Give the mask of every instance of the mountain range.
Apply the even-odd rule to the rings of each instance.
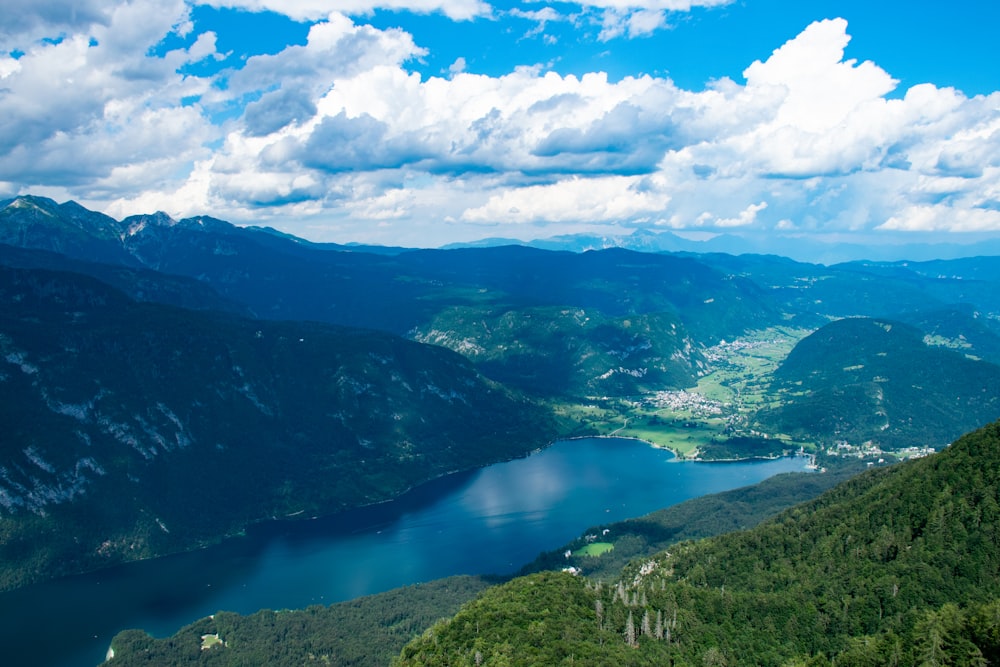
[[[793,328],[804,337],[766,382],[769,398],[744,417],[754,431],[821,444],[873,441],[885,449],[943,445],[1000,415],[996,397],[1000,343],[1000,257],[979,257],[919,262],[853,262],[828,266],[766,255],[641,252],[615,248],[578,253],[517,246],[424,250],[311,243],[270,229],[238,227],[206,215],[177,221],[160,212],[117,220],[72,203],[25,195],[0,203],[0,395],[0,518],[3,587],[205,544],[272,516],[322,514],[383,499],[440,474],[525,454],[560,437],[596,432],[576,415],[659,392],[690,390],[719,364],[714,349],[754,332]],[[732,432],[730,452],[752,441]],[[196,520],[205,507],[213,508],[211,522]]]
[[[736,255],[747,254],[769,254],[792,258],[801,262],[825,264],[845,263],[855,261],[928,261],[1000,254],[1000,241],[984,241],[966,244],[918,243],[896,244],[866,244],[808,240],[801,236],[773,234],[753,236],[733,234],[719,234],[700,239],[687,238],[671,232],[637,229],[616,234],[572,234],[524,241],[508,238],[490,238],[468,243],[449,244],[444,248],[483,247],[510,245],[523,245],[541,249],[580,252],[613,248],[621,248],[641,252],[662,252],[700,254],[721,253]]]

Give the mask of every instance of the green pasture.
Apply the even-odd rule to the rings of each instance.
[[[614,544],[607,542],[593,542],[579,549],[575,553],[575,555],[582,556],[588,556],[597,557],[614,549]]]

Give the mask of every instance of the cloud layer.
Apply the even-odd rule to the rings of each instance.
[[[420,77],[411,66],[429,52],[404,30],[377,30],[358,16],[326,12],[320,0],[272,3],[267,0],[212,0],[218,6],[277,11],[311,25],[306,44],[224,65],[215,32],[198,30],[184,1],[123,3],[20,2],[0,38],[6,51],[0,61],[0,196],[31,191],[80,201],[118,216],[161,209],[176,215],[208,213],[237,221],[271,224],[310,238],[426,245],[495,234],[528,237],[605,225],[722,232],[735,229],[811,233],[948,231],[1000,232],[1000,93],[970,98],[952,89],[922,83],[900,92],[897,81],[875,63],[844,59],[849,29],[844,19],[820,20],[745,69],[743,84],[724,78],[697,92],[680,89],[668,77],[636,76],[613,81],[600,72],[571,77],[541,66],[524,66],[495,77],[468,72],[462,59],[446,77]],[[623,3],[595,0],[581,7],[605,12],[604,39],[658,29],[667,14],[725,2],[668,0]],[[443,14],[462,21],[496,15],[489,5],[473,0],[388,0],[377,7]],[[374,7],[360,0],[339,7],[358,14]],[[541,22],[558,18],[527,5]]]

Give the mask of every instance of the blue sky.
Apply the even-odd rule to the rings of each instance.
[[[473,0],[166,0],[8,0],[0,45],[0,198],[29,192],[76,201],[118,217],[160,209],[176,217],[208,213],[241,224],[269,225],[312,240],[430,246],[494,236],[527,239],[577,232],[619,234],[646,228],[701,237],[722,233],[881,243],[924,241],[970,242],[1000,236],[1000,51],[993,32],[1000,23],[1000,2],[975,1],[595,0],[556,3]]]

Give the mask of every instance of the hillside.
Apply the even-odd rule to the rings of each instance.
[[[661,313],[611,317],[598,310],[551,306],[547,307],[499,308],[453,307],[438,314],[430,324],[417,330],[414,336],[416,340],[453,349],[473,361],[484,374],[535,395],[576,397],[634,395],[661,389],[691,386],[706,363],[702,354],[695,350],[678,317]]]
[[[437,625],[405,648],[394,665],[529,665],[542,664],[727,665],[846,665],[987,664],[1000,656],[1000,422],[964,436],[940,454],[860,475],[808,503],[796,507],[755,528],[695,542],[686,542],[627,567],[618,583],[595,585],[588,579],[554,571],[523,577],[488,591],[448,621]]]
[[[116,635],[112,643],[114,657],[103,664],[116,667],[151,664],[161,667],[196,663],[202,665],[267,665],[271,667],[317,663],[342,667],[373,667],[387,665],[405,643],[441,618],[456,613],[461,606],[497,581],[484,577],[457,576],[411,586],[328,606],[314,606],[301,610],[264,610],[244,616],[230,612],[221,612],[194,622],[168,638],[154,638],[140,630],[126,630]],[[220,642],[213,650],[203,650],[206,636],[219,638]]]
[[[551,441],[556,431],[547,412],[479,375],[467,360],[450,351],[375,332],[314,323],[267,322],[138,302],[96,280],[76,274],[0,267],[0,492],[0,588],[198,546],[239,531],[249,523],[276,516],[324,514],[389,498],[416,484],[449,472],[523,455]]]
[[[855,445],[869,440],[887,450],[911,446],[943,446],[969,430],[1000,417],[1000,366],[967,356],[966,351],[928,344],[931,335],[901,322],[867,318],[848,318],[830,323],[799,342],[775,373],[770,391],[777,406],[758,412],[757,419],[767,429],[832,445],[840,441]],[[994,340],[981,334],[978,339],[970,335],[969,340]]]
[[[95,278],[122,292],[135,301],[155,303],[197,310],[225,312],[246,317],[253,317],[252,311],[244,305],[224,298],[208,285],[195,279],[163,273],[145,268],[78,260],[59,253],[0,244],[0,265],[19,269],[41,269],[81,274]]]
[[[597,581],[616,580],[630,561],[651,556],[677,542],[714,536],[751,527],[798,503],[811,499],[867,468],[865,462],[849,459],[826,458],[823,474],[803,472],[781,474],[745,488],[694,498],[679,504],[623,521],[589,527],[575,540],[538,556],[534,561],[525,565],[518,573],[525,575],[543,571],[573,567],[581,574]],[[586,546],[598,541],[612,547],[595,558]]]

